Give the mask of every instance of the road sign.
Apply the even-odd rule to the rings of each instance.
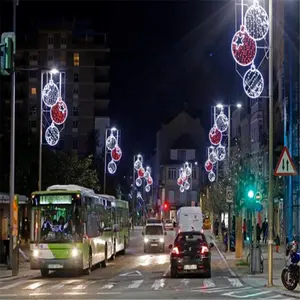
[[[229,203],[233,203],[233,193],[232,188],[231,186],[227,186],[226,189],[226,202]]]
[[[294,164],[289,152],[288,148],[285,145],[281,153],[277,166],[275,170],[275,176],[293,176],[297,175],[297,172]]]

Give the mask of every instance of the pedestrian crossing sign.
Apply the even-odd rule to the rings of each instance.
[[[277,165],[275,171],[275,176],[293,176],[297,175],[297,172],[294,164],[288,149],[286,146],[284,146],[282,151]]]

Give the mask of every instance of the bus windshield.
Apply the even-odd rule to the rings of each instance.
[[[38,234],[40,237],[40,242],[47,243],[71,242],[80,240],[82,236],[82,230],[80,222],[79,210],[73,205],[49,205],[45,206],[41,206],[36,209],[40,211],[40,234]]]

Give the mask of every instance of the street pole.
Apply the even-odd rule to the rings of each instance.
[[[12,276],[17,276],[19,271],[18,258],[18,231],[17,236],[13,235],[13,221],[14,215],[13,206],[15,191],[15,91],[16,87],[15,72],[15,54],[13,57],[13,68],[11,76],[11,134],[10,157],[10,223],[10,229],[9,256],[10,266],[12,270]],[[16,14],[17,0],[13,0],[13,32],[16,33]]]
[[[231,138],[231,105],[228,105],[228,136],[227,134],[228,142],[228,170],[230,169],[230,165],[229,167],[230,161],[230,156]],[[230,251],[230,246],[231,228],[231,203],[228,203],[228,234],[227,238],[228,246],[228,254]]]
[[[103,187],[103,194],[107,193],[106,192],[106,180],[107,164],[107,148],[106,143],[108,136],[108,129],[106,129],[105,134],[105,145],[104,143],[105,150],[104,157],[105,155],[104,160],[104,170]]]
[[[39,161],[38,180],[38,190],[41,191],[42,189],[42,151],[43,133],[43,104],[42,97],[40,94],[40,128],[39,153]],[[43,82],[45,73],[43,70],[41,73],[41,92],[42,94],[43,86]]]
[[[269,206],[268,213],[268,221],[269,219],[268,226],[269,230],[268,231],[269,236],[268,237],[268,286],[273,286],[273,0],[269,0],[269,187],[268,202]]]

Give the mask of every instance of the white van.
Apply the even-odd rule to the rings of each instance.
[[[177,212],[177,228],[179,232],[188,231],[196,231],[203,232],[203,219],[201,207],[181,207]]]
[[[161,252],[165,252],[165,238],[166,232],[164,231],[164,227],[162,223],[151,223],[153,224],[148,224],[145,226],[143,234],[144,238],[144,253],[146,253],[153,250],[157,250]]]

